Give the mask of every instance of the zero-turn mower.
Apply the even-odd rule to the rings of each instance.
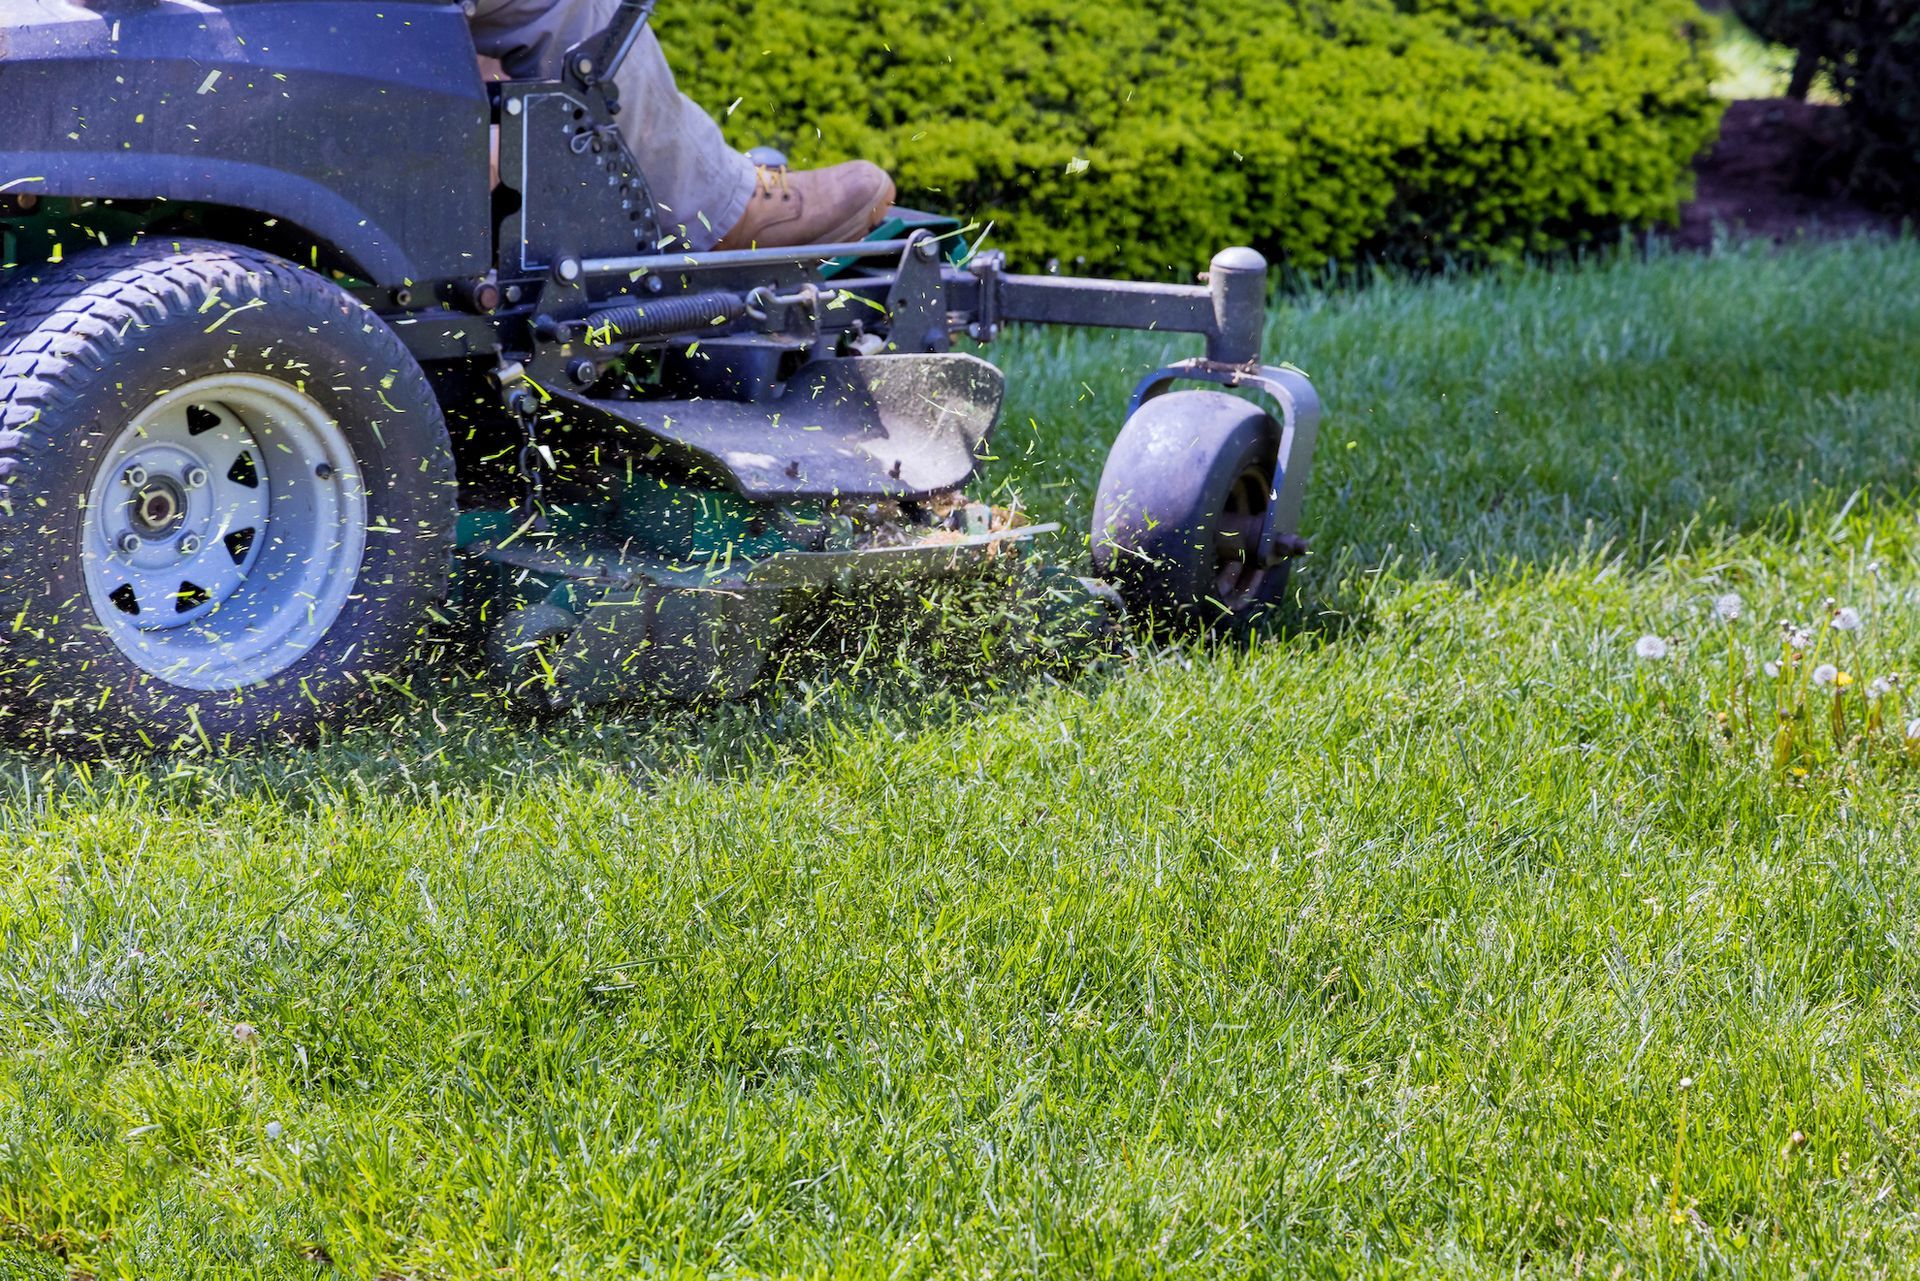
[[[898,209],[868,241],[793,249],[693,253],[677,247],[619,130],[612,75],[648,19],[652,0],[623,0],[609,28],[570,51],[552,80],[486,83],[457,3],[249,0],[214,6],[162,0],[0,0],[0,733],[21,742],[88,751],[292,737],[335,719],[419,658],[423,634],[476,630],[494,669],[526,701],[548,708],[643,695],[682,701],[737,693],[753,683],[797,608],[828,593],[1033,562],[1023,550],[1049,531],[965,496],[1002,406],[1003,374],[972,351],[1014,323],[1108,326],[1204,335],[1206,351],[1143,380],[1103,473],[1092,521],[1093,579],[1048,580],[1175,626],[1238,625],[1278,597],[1296,538],[1319,404],[1303,375],[1262,361],[1268,265],[1246,247],[1215,255],[1202,285],[1176,286],[1009,274],[999,253],[970,251],[953,222]]]

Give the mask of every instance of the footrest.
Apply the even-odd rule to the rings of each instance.
[[[1004,378],[996,367],[964,353],[835,358],[810,362],[797,372],[778,399],[763,402],[598,400],[563,392],[553,394],[576,411],[644,435],[667,446],[682,461],[712,473],[749,500],[776,501],[845,497],[917,500],[963,487],[975,474],[979,450],[996,424],[1004,394]]]

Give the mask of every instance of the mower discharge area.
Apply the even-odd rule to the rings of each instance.
[[[619,133],[613,75],[650,15],[651,0],[624,0],[607,30],[569,51],[551,80],[482,85],[460,6],[412,0],[376,7],[301,0],[192,9],[136,3],[0,0],[0,99],[15,105],[0,152],[0,539],[0,733],[70,751],[285,738],[340,717],[418,660],[423,634],[468,633],[518,700],[540,710],[643,696],[681,701],[737,695],[752,685],[796,616],[820,599],[953,575],[984,576],[1043,615],[1102,631],[1124,612],[1165,628],[1241,627],[1279,598],[1293,557],[1319,402],[1302,374],[1261,360],[1268,268],[1252,249],[1223,250],[1198,287],[1011,275],[998,253],[971,251],[953,220],[897,209],[867,241],[789,249],[687,253]],[[954,342],[987,343],[1015,322],[1193,332],[1206,351],[1143,380],[1100,481],[1090,579],[1044,565],[1033,548],[1055,530],[967,497],[1005,398],[1001,371]],[[500,185],[490,191],[490,134],[497,130]]]

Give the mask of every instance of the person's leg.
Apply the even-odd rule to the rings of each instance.
[[[757,186],[754,163],[728,145],[715,121],[679,90],[652,30],[644,31],[615,78],[621,101],[620,127],[641,166],[664,223],[694,250],[707,250],[740,221]],[[498,59],[513,78],[553,78],[559,75],[566,50],[604,28],[614,13],[615,0],[480,0],[471,23],[478,53]]]
[[[752,162],[727,144],[716,122],[679,91],[654,34],[647,30],[618,72],[622,132],[642,169],[667,228],[689,249],[790,246],[858,239],[877,225],[894,198],[894,185],[884,171],[861,160],[820,169],[758,173]],[[500,60],[510,78],[558,78],[566,51],[607,26],[618,0],[479,0],[471,23],[478,53]]]
[[[756,165],[728,144],[713,118],[679,90],[652,29],[643,32],[616,77],[622,103],[621,126],[642,163],[665,226],[682,228],[680,235],[694,251],[708,250],[740,221],[756,188]],[[611,0],[596,0],[594,7],[611,7]]]

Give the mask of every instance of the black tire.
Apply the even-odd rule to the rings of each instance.
[[[413,653],[430,610],[449,590],[456,497],[451,447],[440,409],[419,366],[394,333],[367,308],[326,279],[270,255],[219,243],[183,241],[92,251],[0,293],[0,729],[13,742],[73,753],[195,744],[225,749],[264,739],[297,739],[348,714]],[[100,557],[84,551],[116,503],[94,500],[104,464],[127,445],[136,417],[187,385],[213,386],[237,378],[312,407],[327,441],[348,451],[355,548],[324,573],[331,621],[310,612],[305,635],[252,661],[262,676],[228,688],[193,687],[132,660],[96,604]],[[278,544],[300,519],[273,527],[285,503],[276,488],[258,498],[263,540]],[[233,600],[250,589],[273,601],[239,566]],[[302,536],[339,525],[308,515]],[[333,478],[331,464],[286,473]],[[187,484],[208,484],[206,470],[195,467]]]
[[[1091,522],[1095,571],[1116,587],[1130,612],[1154,628],[1175,632],[1238,633],[1265,616],[1284,594],[1289,569],[1285,562],[1262,568],[1250,559],[1271,495],[1281,429],[1271,416],[1255,405],[1220,391],[1177,391],[1152,398],[1130,417],[1106,460]]]

